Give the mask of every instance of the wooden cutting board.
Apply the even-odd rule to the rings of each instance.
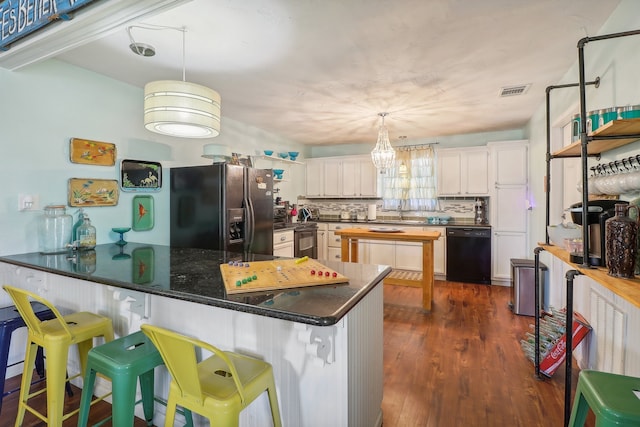
[[[258,261],[242,263],[236,265],[222,264],[220,267],[227,294],[262,291],[289,289],[303,287],[335,284],[348,282],[348,278],[313,259],[289,259],[285,260]]]

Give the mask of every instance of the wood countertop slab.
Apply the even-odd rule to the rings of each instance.
[[[402,230],[395,232],[371,231],[371,229],[357,228],[351,228],[347,229],[334,230],[334,234],[344,237],[360,239],[373,239],[382,240],[401,241],[420,242],[437,240],[441,237],[441,233],[437,231],[407,230]],[[388,227],[370,227],[372,228],[391,229]]]
[[[640,308],[640,278],[628,279],[618,278],[608,275],[608,269],[604,267],[596,267],[586,268],[583,266],[570,262],[570,254],[564,249],[555,245],[540,243],[541,247],[567,264],[572,265],[575,270],[599,283],[604,287],[612,291],[634,305]]]

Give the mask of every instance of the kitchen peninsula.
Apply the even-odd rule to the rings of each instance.
[[[198,337],[223,349],[247,354],[264,359],[273,365],[281,411],[284,425],[308,426],[325,425],[381,425],[382,379],[382,280],[390,271],[389,267],[325,261],[326,266],[350,279],[347,283],[262,292],[227,295],[220,271],[220,264],[235,260],[249,262],[275,259],[264,255],[244,256],[230,252],[130,243],[123,247],[112,244],[98,245],[94,251],[44,255],[32,253],[0,257],[0,272],[5,282],[38,293],[52,302],[64,313],[81,310],[97,312],[112,317],[117,335],[122,336],[138,330],[141,323],[151,323]],[[269,418],[268,398],[262,396],[241,415],[241,426],[261,425],[260,420]],[[166,399],[169,375],[162,370],[157,372],[156,395]],[[157,404],[154,425],[163,425],[164,407]],[[79,362],[71,354],[69,365],[70,374],[78,371]]]

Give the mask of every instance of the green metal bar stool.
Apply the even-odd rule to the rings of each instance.
[[[589,370],[580,371],[571,417],[569,421],[569,427],[583,426],[589,409],[591,409],[595,415],[597,427],[622,426],[640,426],[640,400],[635,392],[640,391],[640,378]]]
[[[153,424],[154,402],[154,368],[163,364],[162,357],[154,345],[143,332],[139,331],[129,335],[93,348],[89,351],[81,398],[78,426],[83,427],[87,425],[89,413],[91,405],[112,394],[112,425],[120,427],[133,426],[136,401],[136,380],[139,379],[144,413],[148,426]],[[93,391],[95,383],[96,374],[101,374],[111,379],[112,385],[112,391],[92,401]]]

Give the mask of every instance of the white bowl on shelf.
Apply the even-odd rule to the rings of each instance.
[[[565,247],[565,239],[578,239],[582,238],[582,227],[578,225],[573,223],[563,224],[562,223],[557,225],[549,225],[547,229],[549,236],[549,240],[555,245],[561,247]]]

